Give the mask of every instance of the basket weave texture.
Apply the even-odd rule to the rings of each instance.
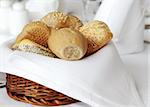
[[[12,98],[18,101],[19,101],[32,104],[34,105],[43,106],[54,106],[65,105],[73,103],[78,102],[78,101],[71,98],[65,95],[55,91],[51,89],[34,82],[31,81],[14,75],[7,74],[7,78],[6,76],[7,82],[6,87],[8,95]]]

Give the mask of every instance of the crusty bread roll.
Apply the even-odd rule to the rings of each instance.
[[[39,54],[46,56],[52,57],[56,57],[55,56],[50,49],[44,47],[34,42],[32,42],[32,41],[28,39],[25,39],[23,40],[19,43],[13,45],[12,48],[14,50],[19,50],[25,52],[29,52]]]
[[[87,42],[86,38],[84,38],[82,34],[77,31],[70,28],[61,28],[63,29],[55,30],[57,29],[52,29],[51,34],[51,35],[48,40],[48,45],[49,47],[56,56],[63,59],[68,60],[77,60],[82,58],[85,54],[87,50]]]
[[[65,24],[65,27],[71,28],[76,30],[80,30],[78,29],[83,25],[79,18],[77,18],[77,17],[72,15],[68,15],[68,17]]]
[[[63,28],[65,25],[66,21],[68,17],[67,14],[61,13],[63,12],[50,12],[50,13],[43,17],[41,20],[43,22],[48,26],[54,28]]]
[[[69,15],[65,14],[61,12],[52,12],[48,14],[41,19],[42,23],[43,22],[48,26],[56,29],[68,27],[68,28],[72,28],[78,30],[79,30],[79,28],[83,25],[79,18],[75,17],[77,16]]]
[[[101,48],[105,45],[111,40],[113,36],[109,28],[104,22],[95,20],[93,21],[91,21],[82,26],[79,31],[85,36],[86,39],[87,37],[88,43],[88,47],[86,55],[89,55],[95,52]]]
[[[24,39],[28,39],[37,43],[43,46],[48,47],[47,40],[48,42],[48,38],[50,35],[50,30],[47,26],[47,25],[42,22],[38,21],[34,22],[32,22],[26,25],[23,29],[23,30],[18,36],[16,40],[16,43],[18,43],[22,40]]]

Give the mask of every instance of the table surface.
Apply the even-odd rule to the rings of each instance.
[[[150,50],[150,43],[145,43],[145,47],[144,51],[139,53],[126,55],[122,56],[121,57],[126,67],[130,70],[132,75],[133,75],[133,79],[134,78],[137,85],[137,87],[141,97],[146,105],[148,105],[148,56],[150,56],[150,53],[148,53],[148,50]],[[22,103],[14,100],[8,97],[7,92],[6,94],[6,89],[5,88],[1,89],[0,90],[0,107],[14,107],[15,104],[15,107],[36,107],[38,106],[34,106],[29,104]],[[88,107],[88,105],[81,103],[76,103],[78,104],[69,105],[66,107]],[[5,37],[0,36],[0,43],[4,42],[6,39]],[[3,74],[0,74],[1,77],[0,78],[2,80],[4,80]],[[8,37],[7,40],[8,39],[12,37]]]

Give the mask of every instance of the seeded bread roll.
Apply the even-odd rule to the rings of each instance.
[[[16,40],[16,43],[18,43],[22,40],[24,39],[28,39],[45,47],[48,47],[47,40],[48,42],[48,38],[50,35],[50,28],[46,27],[48,26],[42,22],[38,21],[34,22],[32,22],[26,25],[23,29],[23,30],[18,36]]]
[[[75,17],[77,16],[69,15],[65,14],[61,12],[52,12],[48,14],[41,19],[41,21],[47,25],[47,26],[57,29],[68,27],[66,28],[72,28],[78,30],[79,30],[79,28],[83,25],[79,18]]]
[[[76,30],[80,30],[78,29],[83,25],[79,18],[77,18],[77,17],[72,15],[68,15],[68,17],[65,24],[65,27],[71,28]]]
[[[55,30],[57,29],[52,29],[51,34],[50,38],[49,36],[48,45],[49,47],[56,56],[63,59],[68,60],[77,60],[82,58],[85,54],[87,50],[87,42],[86,38],[84,38],[82,34],[77,31],[70,28],[61,28],[63,29]]]
[[[38,44],[27,39],[22,40],[20,43],[17,44],[14,44],[12,48],[14,50],[19,50],[25,52],[29,52],[39,54],[46,56],[52,57],[56,57],[55,56],[50,49],[44,47]]]
[[[88,47],[86,55],[89,55],[95,52],[101,48],[105,45],[111,40],[113,36],[109,28],[104,22],[95,20],[93,21],[91,21],[87,23],[83,26],[81,27],[79,31],[83,34],[86,39],[87,37],[88,43]]]
[[[61,12],[52,12],[48,14],[41,19],[41,21],[47,25],[48,26],[54,28],[62,28],[66,25],[65,24],[68,17],[67,14],[65,14]]]

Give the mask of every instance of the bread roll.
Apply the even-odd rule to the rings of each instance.
[[[16,40],[16,43],[18,43],[22,40],[24,39],[28,39],[37,43],[43,46],[48,47],[47,40],[48,42],[48,38],[50,34],[50,30],[47,26],[47,25],[42,22],[38,21],[34,22],[32,22],[26,25],[23,29],[23,30],[19,35]]]
[[[43,22],[48,26],[54,28],[63,28],[65,25],[66,21],[68,17],[67,14],[65,14],[61,12],[52,12],[48,14],[41,19],[42,23]]]
[[[66,28],[64,27],[72,28],[78,30],[79,30],[79,28],[83,25],[79,18],[75,17],[77,16],[69,15],[65,14],[61,12],[52,12],[48,14],[41,19],[41,21],[45,23],[47,26],[58,29],[61,28]]]
[[[59,30],[53,29],[52,28],[51,34],[50,38],[49,36],[48,45],[49,47],[56,56],[63,59],[68,60],[77,60],[82,58],[85,54],[87,50],[87,42],[86,38],[84,38],[82,34],[77,31],[70,28],[63,28]]]
[[[113,37],[111,32],[109,28],[104,22],[95,20],[93,21],[91,21],[87,23],[83,26],[81,27],[79,31],[83,34],[86,39],[87,37],[88,43],[88,47],[86,55],[89,55],[95,52],[101,48],[109,42],[112,38]]]
[[[56,57],[55,56],[50,49],[46,48],[42,46],[27,39],[22,40],[20,43],[13,45],[13,47],[11,47],[15,50],[19,50],[25,52],[29,52],[39,54],[46,56],[52,57]]]
[[[65,27],[71,28],[76,30],[80,30],[78,29],[83,25],[79,18],[77,18],[77,17],[72,15],[68,15],[68,17],[65,24]]]

